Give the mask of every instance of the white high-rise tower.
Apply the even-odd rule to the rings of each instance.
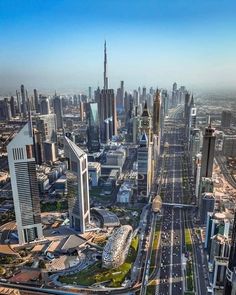
[[[8,158],[11,179],[11,183],[13,196],[16,220],[19,242],[21,244],[27,243],[43,237],[41,220],[40,203],[36,173],[36,169],[31,122],[28,122],[13,139],[7,146]]]
[[[67,137],[65,137],[64,145],[64,149],[65,155],[68,160],[67,183],[68,181],[68,198],[69,212],[70,226],[75,229],[80,231],[81,233],[85,233],[86,227],[90,221],[90,213],[89,194],[88,171],[88,165],[87,154],[82,150],[73,142]]]

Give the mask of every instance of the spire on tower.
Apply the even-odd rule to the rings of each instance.
[[[208,125],[210,129],[211,127],[211,117],[212,116],[208,115]]]
[[[105,39],[104,48],[104,90],[108,89],[108,85],[107,70],[107,58],[106,45],[106,41]]]

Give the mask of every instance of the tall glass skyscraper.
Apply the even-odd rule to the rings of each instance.
[[[90,221],[90,214],[89,193],[88,170],[88,165],[87,154],[82,150],[73,142],[67,137],[65,137],[64,144],[64,148],[65,156],[68,160],[67,183],[68,181],[68,198],[69,212],[70,226],[84,234],[86,227]]]
[[[88,141],[87,145],[89,152],[98,152],[100,149],[100,141],[99,124],[98,105],[97,103],[89,103],[87,109],[87,118],[88,126],[87,133]]]
[[[57,128],[59,129],[63,128],[63,116],[62,101],[60,97],[59,96],[55,96],[53,100],[53,106],[55,115],[56,113],[57,124]]]
[[[24,118],[28,117],[27,116],[27,111],[26,94],[25,90],[24,85],[21,85],[21,113],[22,113]]]
[[[210,124],[206,129],[205,127],[205,133],[203,139],[202,157],[201,164],[201,177],[212,177],[213,169],[214,158],[215,150],[215,142],[214,129],[213,129]]]
[[[21,244],[27,243],[43,237],[42,229],[39,194],[36,173],[36,166],[34,152],[32,127],[30,122],[26,124],[7,146],[8,158],[11,179],[11,183],[13,196],[16,220],[19,242]]]

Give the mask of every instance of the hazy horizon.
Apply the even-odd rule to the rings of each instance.
[[[42,92],[85,92],[89,86],[95,87],[102,86],[103,72],[103,50],[104,40],[107,39],[108,73],[110,87],[115,89],[119,87],[120,81],[124,80],[126,88],[130,90],[138,86],[170,88],[175,80],[179,85],[185,85],[191,90],[203,89],[210,90],[236,90],[235,80],[236,72],[236,40],[235,36],[236,22],[234,12],[236,8],[236,2],[229,0],[223,1],[201,0],[196,3],[188,0],[170,1],[132,1],[110,1],[106,0],[96,1],[51,0],[47,1],[14,1],[0,0],[0,31],[2,44],[0,58],[1,71],[0,76],[0,91],[1,95],[14,94],[22,83],[31,92],[35,88]]]

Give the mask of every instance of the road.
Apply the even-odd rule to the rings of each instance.
[[[157,284],[155,294],[162,295],[182,295],[187,290],[186,271],[185,263],[186,263],[185,255],[186,251],[185,238],[185,228],[189,228],[191,237],[193,252],[193,264],[195,292],[200,295],[206,294],[206,288],[205,275],[203,270],[204,258],[201,242],[195,232],[192,220],[195,213],[195,209],[190,209],[166,206],[163,209],[163,214],[161,230],[161,240],[159,250],[160,257],[156,264],[156,269],[154,278]],[[165,166],[165,171],[163,179],[161,194],[164,203],[184,203],[184,195],[187,191],[183,189],[182,179],[183,173],[183,164],[185,152],[184,141],[184,127],[181,118],[181,109],[180,107],[171,112],[165,123],[165,132],[163,136],[165,142],[170,143],[166,153]],[[192,202],[192,191],[188,190],[189,201]],[[190,181],[191,173],[191,168],[187,172]]]
[[[156,289],[156,294],[164,295],[173,294],[183,294],[185,287],[185,282],[183,265],[182,254],[184,251],[184,234],[183,209],[179,208],[171,208],[165,207],[163,210],[163,215],[161,231],[161,258],[160,260],[161,266],[159,274],[159,284]],[[167,203],[182,203],[182,161],[183,153],[182,155],[183,148],[180,144],[180,132],[177,125],[173,123],[173,125],[165,135],[165,141],[169,143],[169,147],[166,155],[165,172],[166,170],[165,180],[165,184],[162,188],[162,193],[163,201]]]

